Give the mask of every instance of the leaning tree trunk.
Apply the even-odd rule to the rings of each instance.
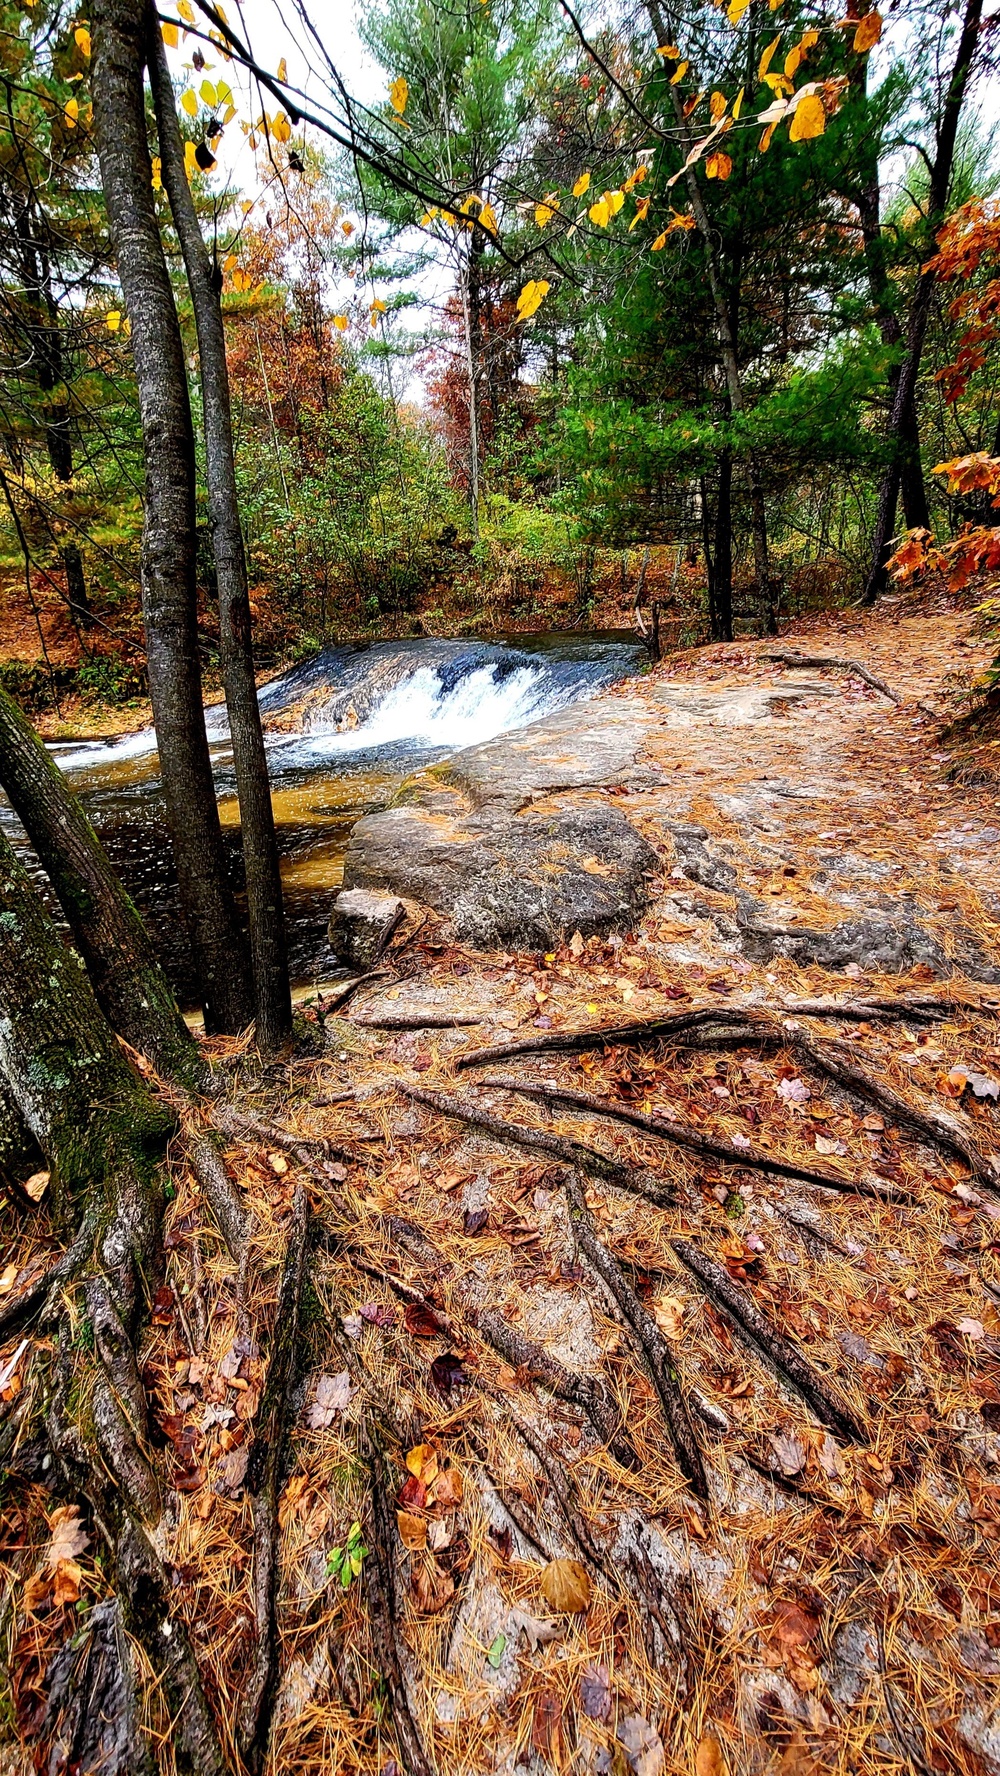
[[[935,280],[935,272],[925,265],[920,271],[906,331],[906,346],[893,396],[887,431],[890,454],[880,485],[869,573],[861,603],[871,606],[886,588],[904,460],[909,449],[907,435],[914,403]],[[947,206],[960,119],[976,53],[982,13],[982,0],[966,0],[961,33],[938,132],[935,156],[931,170],[926,231],[929,242],[943,220]]]
[[[96,139],[110,233],[130,325],[142,428],[145,476],[145,518],[142,555],[142,596],[150,688],[167,812],[184,911],[195,956],[208,1029],[236,1031],[254,1017],[251,986],[228,877],[204,722],[196,622],[194,480],[194,440],[181,336],[154,205],[144,103],[145,9],[127,0],[99,0],[93,9],[93,95]]]
[[[0,781],[49,879],[86,966],[99,1004],[115,1031],[149,1059],[160,1073],[194,1087],[199,1083],[204,1068],[138,914],[110,864],[91,825],[63,775],[12,699],[0,688]]]
[[[148,1460],[147,1409],[135,1344],[158,1279],[167,1177],[164,1154],[173,1123],[129,1064],[97,1003],[81,962],[63,943],[7,838],[0,836],[0,1096],[15,1108],[45,1156],[51,1174],[48,1199],[55,1224],[69,1244],[49,1271],[0,1303],[0,1333],[39,1316],[44,1338],[36,1347],[37,1385],[26,1394],[16,1441],[27,1457],[36,1450],[34,1476],[77,1506],[84,1500],[107,1555],[105,1571],[118,1596],[108,1605],[151,1659],[175,1725],[179,1768],[201,1776],[222,1776],[218,1740],[184,1625],[172,1612],[172,1582],[155,1545],[163,1507],[158,1482]],[[110,1636],[104,1654],[117,1662],[117,1681],[81,1698],[84,1711],[99,1716],[108,1692],[120,1698],[135,1691],[127,1636]],[[132,1710],[110,1770],[117,1776],[144,1776],[155,1767]]]
[[[154,99],[164,184],[181,247],[193,305],[199,349],[209,507],[218,590],[222,670],[230,726],[240,814],[255,992],[257,1041],[262,1053],[272,1053],[292,1036],[292,1016],[279,863],[266,755],[255,680],[247,568],[236,483],[229,379],[219,280],[204,243],[189,184],[168,65],[156,11],[149,5],[147,59]]]

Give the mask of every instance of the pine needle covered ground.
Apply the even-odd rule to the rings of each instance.
[[[782,640],[786,650],[861,662],[899,697],[896,704],[847,670],[769,662],[756,641],[673,657],[641,684],[652,706],[664,688],[777,692],[765,720],[661,722],[646,749],[644,787],[614,790],[664,864],[644,921],[624,937],[570,939],[544,956],[463,951],[433,919],[401,931],[382,977],[336,1011],[313,1001],[314,1048],[261,1077],[247,1051],[216,1044],[220,1097],[179,1109],[165,1265],[142,1358],[151,1454],[169,1495],[163,1555],[173,1576],[175,1621],[195,1652],[227,1768],[309,1773],[636,1772],[636,1776],[1000,1770],[1000,1052],[1000,903],[993,807],[983,791],[950,783],[932,711],[982,653],[962,612],[887,608],[874,618],[817,623]],[[95,1677],[105,1585],[93,1526],[52,1488],[13,1435],[4,1560],[9,1769],[98,1769],[81,1757],[73,1695]],[[16,1293],[56,1249],[40,1199],[7,1202],[1,1290]],[[38,1336],[29,1327],[0,1350],[0,1385],[8,1424],[28,1423]],[[904,934],[895,966],[809,960],[811,940],[855,922],[860,956],[884,925]],[[138,1648],[141,1700],[159,1771],[184,1767],[156,1672]],[[831,694],[798,701],[802,671]],[[482,1021],[447,1029],[421,1021],[474,1015]]]

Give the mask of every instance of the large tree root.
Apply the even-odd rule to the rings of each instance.
[[[395,1080],[396,1089],[439,1114],[461,1120],[481,1130],[506,1145],[512,1144],[548,1154],[565,1165],[580,1169],[605,1181],[659,1203],[671,1204],[676,1200],[672,1192],[659,1190],[644,1179],[632,1168],[583,1144],[517,1124],[512,1124],[481,1109],[469,1101],[430,1091],[404,1080]]]
[[[397,1742],[406,1776],[434,1776],[434,1769],[411,1706],[404,1669],[407,1656],[403,1637],[396,1560],[397,1533],[391,1501],[395,1491],[380,1440],[370,1417],[366,1418],[359,1449],[369,1474],[370,1517],[367,1528],[368,1554],[364,1566],[364,1585],[377,1666],[385,1680],[389,1693]]]
[[[249,1230],[249,1217],[229,1176],[221,1157],[205,1132],[189,1126],[184,1129],[184,1148],[202,1192],[234,1262],[239,1265],[245,1257]]]
[[[775,1176],[799,1180],[827,1189],[892,1201],[915,1201],[913,1194],[888,1185],[880,1186],[868,1179],[848,1178],[827,1167],[811,1167],[773,1157],[751,1148],[741,1149],[719,1138],[707,1136],[687,1124],[646,1115],[597,1096],[549,1083],[492,1075],[481,1081],[482,1086],[514,1092],[561,1104],[634,1127],[657,1140],[682,1147],[726,1164]]]
[[[359,1028],[388,1031],[419,1031],[425,1029],[451,1029],[482,1025],[483,1019],[481,1015],[437,1013],[429,1011],[420,1013],[375,1013],[368,1016],[354,1016],[351,1021]]]
[[[655,1040],[683,1046],[704,1031],[706,1043],[714,1031],[720,1040],[789,1039],[781,1020],[799,1016],[855,1022],[911,1019],[918,1022],[930,1022],[958,1013],[980,1014],[985,1008],[958,1000],[919,996],[911,998],[840,1001],[825,999],[790,1001],[775,1007],[748,1005],[725,1007],[717,1003],[694,1006],[680,1012],[615,1026],[546,1032],[476,1049],[455,1058],[458,1069],[520,1055],[547,1052],[577,1052],[604,1047],[640,1045]]]
[[[791,1341],[774,1328],[745,1291],[735,1284],[724,1269],[691,1242],[683,1239],[671,1240],[673,1250],[689,1272],[694,1275],[716,1306],[722,1309],[738,1334],[800,1395],[823,1422],[846,1439],[855,1442],[868,1443],[868,1434],[839,1395],[815,1370]]]
[[[278,1673],[277,1648],[276,1593],[278,1566],[278,1507],[286,1431],[289,1417],[289,1395],[296,1371],[300,1303],[305,1269],[308,1217],[306,1194],[301,1186],[296,1188],[280,1293],[274,1323],[268,1368],[246,1471],[246,1486],[252,1502],[254,1550],[254,1588],[257,1646],[242,1710],[241,1733],[248,1768],[255,1775],[265,1762]]]
[[[1000,1189],[1000,1155],[984,1153],[979,1145],[975,1128],[971,1120],[959,1112],[945,1110],[933,1104],[922,1107],[914,1105],[863,1068],[854,1054],[832,1041],[823,1042],[792,1035],[789,1046],[842,1087],[884,1109],[897,1121],[911,1128],[932,1144],[960,1157],[978,1180],[994,1190]]]
[[[636,1339],[646,1368],[660,1401],[681,1470],[698,1496],[708,1499],[708,1487],[700,1451],[682,1394],[680,1380],[670,1346],[628,1282],[619,1263],[597,1234],[581,1188],[575,1174],[571,1172],[564,1179],[573,1233],[577,1243],[608,1290],[621,1317]]]

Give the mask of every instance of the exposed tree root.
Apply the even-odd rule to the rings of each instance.
[[[868,1443],[868,1434],[839,1395],[813,1368],[794,1344],[773,1326],[746,1293],[733,1282],[727,1271],[688,1240],[675,1239],[670,1242],[673,1250],[689,1272],[693,1274],[716,1305],[723,1310],[739,1335],[761,1355],[788,1385],[801,1396],[823,1422],[840,1435],[853,1442]]]
[[[573,1233],[578,1245],[606,1286],[624,1323],[631,1329],[641,1351],[644,1362],[660,1401],[681,1469],[694,1491],[703,1499],[708,1499],[708,1487],[701,1456],[684,1400],[671,1348],[629,1283],[619,1263],[597,1234],[582,1190],[574,1172],[564,1178]]]
[[[253,1774],[260,1770],[265,1760],[277,1680],[277,1630],[275,1598],[278,1562],[278,1504],[289,1412],[289,1395],[296,1369],[300,1303],[304,1275],[309,1211],[302,1186],[296,1188],[280,1293],[274,1323],[269,1364],[246,1471],[246,1486],[252,1500],[254,1552],[254,1589],[256,1624],[255,1656],[242,1711],[241,1732],[247,1766]]]
[[[856,1055],[832,1041],[820,1042],[794,1036],[789,1043],[797,1052],[841,1086],[886,1110],[896,1120],[910,1127],[934,1145],[956,1155],[964,1161],[978,1180],[994,1190],[1000,1189],[1000,1155],[984,1153],[980,1148],[973,1123],[960,1112],[946,1110],[930,1103],[925,1109],[912,1104],[861,1066]]]
[[[987,1008],[952,999],[917,996],[911,999],[885,999],[838,1001],[833,999],[788,1001],[779,1006],[702,1004],[670,1015],[597,1028],[551,1031],[477,1049],[455,1057],[458,1069],[525,1054],[555,1051],[578,1052],[597,1048],[638,1045],[654,1040],[685,1046],[698,1032],[717,1032],[720,1040],[789,1039],[781,1020],[798,1016],[841,1019],[854,1022],[913,1018],[917,1022],[932,1021],[960,1012],[980,1014]]]
[[[880,1200],[915,1201],[911,1193],[889,1185],[880,1186],[869,1179],[849,1178],[826,1167],[810,1167],[771,1156],[751,1148],[741,1149],[721,1139],[704,1135],[698,1130],[682,1122],[648,1116],[607,1099],[550,1083],[493,1076],[480,1081],[483,1086],[515,1092],[562,1104],[635,1127],[654,1138],[682,1147],[727,1164],[776,1176],[791,1178],[843,1193],[864,1195]]]
[[[236,1189],[229,1177],[221,1157],[204,1131],[188,1126],[184,1129],[184,1148],[207,1203],[234,1262],[240,1265],[246,1250],[249,1227],[248,1217]]]
[[[661,1192],[647,1183],[630,1167],[580,1143],[508,1122],[481,1109],[469,1101],[430,1091],[404,1080],[395,1080],[395,1088],[439,1114],[462,1120],[503,1142],[546,1153],[566,1165],[577,1168],[613,1184],[657,1202],[672,1203],[676,1198],[668,1191]]]
[[[73,1635],[56,1654],[47,1672],[48,1696],[40,1737],[48,1749],[48,1770],[100,1771],[103,1776],[154,1776],[155,1765],[139,1728],[134,1665],[117,1598],[104,1599],[89,1613],[84,1631]]]
[[[473,1015],[438,1013],[429,1011],[424,1013],[377,1013],[367,1016],[356,1016],[352,1020],[357,1027],[389,1031],[418,1031],[424,1029],[449,1029],[480,1025],[483,1020],[481,1016]]]
[[[574,1548],[597,1576],[610,1577],[603,1554],[594,1541],[590,1531],[580,1513],[574,1493],[575,1488],[570,1474],[549,1451],[536,1431],[508,1399],[502,1398],[497,1391],[480,1384],[483,1392],[497,1404],[542,1471]]]
[[[406,1776],[434,1776],[434,1767],[426,1749],[410,1703],[405,1676],[406,1655],[396,1568],[397,1531],[391,1501],[395,1491],[381,1444],[372,1421],[368,1415],[359,1442],[360,1452],[368,1470],[371,1512],[366,1531],[369,1553],[364,1565],[364,1586],[377,1665],[388,1688],[399,1752]]]

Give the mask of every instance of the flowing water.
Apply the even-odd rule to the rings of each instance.
[[[324,937],[331,900],[341,881],[348,835],[357,818],[387,806],[404,778],[421,766],[526,725],[635,671],[644,656],[633,640],[615,632],[578,637],[555,633],[518,637],[509,644],[425,639],[359,649],[331,648],[270,682],[260,692],[282,866],[293,978],[311,981],[337,971]],[[152,729],[113,741],[59,744],[51,750],[78,793],[146,922],[184,1003],[197,999],[172,868]],[[225,709],[212,707],[207,722],[221,816],[231,853],[234,884],[240,890],[239,821]],[[24,838],[6,805],[1,804],[0,823],[21,846]]]

